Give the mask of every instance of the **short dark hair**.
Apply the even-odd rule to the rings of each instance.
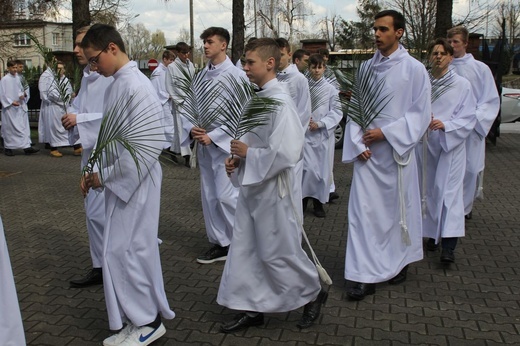
[[[383,17],[388,16],[392,17],[393,18],[393,22],[394,30],[402,29],[405,30],[406,22],[405,18],[404,17],[400,12],[393,10],[383,10],[376,14],[374,18],[376,20]]]
[[[274,39],[270,38],[260,38],[248,43],[245,47],[245,52],[252,51],[256,51],[262,60],[265,61],[270,58],[273,57],[275,61],[275,69],[277,70],[279,66],[281,57],[280,48],[278,44]]]
[[[17,65],[16,61],[14,60],[8,60],[7,63],[7,67],[12,67]]]
[[[321,66],[325,65],[325,62],[322,54],[318,53],[317,53],[310,55],[309,59],[309,63],[308,63],[310,67],[313,66]]]
[[[210,37],[215,35],[220,37],[225,41],[227,45],[229,45],[230,39],[230,35],[228,30],[224,28],[220,27],[210,27],[205,30],[204,30],[200,36],[200,39],[204,40]]]
[[[87,32],[91,27],[91,25],[87,25],[89,26],[84,26],[76,30],[76,35],[79,35]]]
[[[447,39],[443,38],[437,38],[429,44],[428,49],[428,55],[431,55],[435,46],[438,45],[439,45],[443,46],[444,50],[450,55],[453,55],[454,53],[453,47],[448,43]]]
[[[109,25],[103,24],[94,24],[86,33],[82,41],[80,46],[83,48],[91,48],[95,49],[100,50],[106,49],[111,42],[118,46],[121,51],[126,54],[125,46],[120,34],[114,27]]]
[[[310,53],[308,50],[302,49],[298,49],[293,53],[292,58],[293,63],[295,63],[297,58],[298,59],[300,60],[304,57],[302,56],[308,55],[309,57]]]
[[[320,54],[320,55],[325,57],[329,57],[330,54],[328,49],[326,48],[322,48],[318,50],[318,54]]]
[[[182,53],[187,51],[190,52],[192,47],[187,44],[188,43],[183,42],[179,42],[175,45],[177,51]]]
[[[23,61],[19,59],[15,59],[14,62],[18,65],[25,65]]]
[[[175,53],[173,53],[173,52],[169,50],[165,50],[162,55],[162,59],[173,59],[171,58],[175,59],[176,57]]]
[[[290,53],[291,49],[290,44],[287,39],[283,38],[276,38],[275,40],[279,47],[279,49],[286,48],[288,53],[289,51]]]

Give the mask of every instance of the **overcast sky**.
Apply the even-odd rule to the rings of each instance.
[[[168,44],[176,42],[179,36],[179,32],[183,28],[189,29],[189,0],[171,0],[166,3],[162,0],[131,0],[129,10],[132,16],[138,14],[140,15],[131,21],[131,24],[142,23],[152,32],[159,28],[165,33]],[[226,28],[231,31],[231,6],[232,0],[193,0],[194,6],[194,25],[195,39],[197,40],[201,32],[206,28],[212,26],[221,26]],[[314,17],[309,20],[306,29],[309,31],[315,30],[314,23],[319,19],[332,14],[339,14],[343,19],[350,20],[357,20],[356,8],[357,0],[309,0]],[[462,14],[467,12],[469,5],[468,0],[454,0],[454,14]]]
[[[166,4],[161,0],[132,0],[129,11],[134,15],[139,13],[139,16],[131,21],[131,24],[142,23],[152,32],[159,28],[165,33],[168,43],[175,43],[182,28],[189,29],[189,0],[171,0]],[[221,26],[226,28],[231,31],[231,0],[193,0],[194,6],[194,30],[196,39],[205,28],[212,26]],[[320,18],[332,13],[336,13],[348,20],[356,18],[356,0],[314,0],[310,2],[312,7],[312,11],[315,15],[309,24]]]

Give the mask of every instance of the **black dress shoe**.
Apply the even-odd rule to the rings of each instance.
[[[396,285],[404,282],[405,280],[406,282],[408,266],[407,264],[396,276],[388,281],[389,284],[392,285]]]
[[[24,149],[24,153],[27,155],[29,155],[39,152],[39,149],[35,148],[33,148],[32,146]]]
[[[333,201],[339,198],[339,194],[335,192],[330,192],[329,197],[329,202],[332,201]]]
[[[319,200],[315,199],[313,199],[314,213],[315,216],[319,218],[325,218],[326,214],[322,204]]]
[[[86,275],[86,276],[80,279],[72,280],[70,282],[70,287],[73,288],[81,288],[102,284],[103,282],[102,269],[100,268],[92,268]]]
[[[440,245],[435,243],[435,239],[431,238],[430,237],[426,243],[426,250],[429,251],[437,251],[439,247],[439,246]]]
[[[454,251],[450,249],[442,249],[440,260],[443,263],[451,263],[455,262],[455,260]]]
[[[472,212],[469,212],[466,216],[465,214],[465,219],[470,220],[468,219],[472,219]]]
[[[187,155],[183,156],[185,160],[185,164],[184,165],[189,168],[191,168],[190,161],[191,157],[190,155]]]
[[[307,208],[309,197],[305,197],[304,199],[303,197],[302,204],[303,212],[305,212]]]
[[[322,288],[319,293],[315,301],[307,303],[304,308],[304,311],[301,319],[297,324],[297,328],[303,329],[307,328],[313,325],[315,320],[320,316],[321,307],[325,304],[328,297],[328,293]]]
[[[375,284],[363,283],[356,283],[356,285],[347,289],[347,296],[352,300],[362,300],[368,295],[370,295],[375,293]]]
[[[4,149],[4,154],[7,156],[14,156],[14,151],[13,153],[12,149]]]
[[[230,333],[241,330],[247,328],[251,326],[258,326],[264,324],[264,317],[263,313],[259,313],[254,317],[249,317],[246,313],[242,313],[235,316],[233,320],[227,323],[220,326],[220,331],[224,333]]]

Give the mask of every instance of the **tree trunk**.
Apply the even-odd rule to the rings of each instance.
[[[447,31],[453,26],[452,22],[452,18],[453,0],[437,0],[436,26],[435,27],[435,37],[437,38],[442,37],[446,37]]]
[[[73,31],[73,37],[75,40],[77,30],[85,26],[90,25],[91,21],[89,7],[90,0],[72,0],[72,9]]]
[[[233,0],[232,5],[232,55],[231,59],[234,63],[239,60],[243,53],[244,47],[244,33],[245,29],[244,6],[244,0]]]

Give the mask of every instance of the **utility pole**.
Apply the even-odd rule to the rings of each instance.
[[[195,45],[194,36],[194,24],[193,5],[193,0],[191,0],[189,1],[190,21],[190,39],[191,53],[191,57],[195,56],[194,55],[194,49]]]

